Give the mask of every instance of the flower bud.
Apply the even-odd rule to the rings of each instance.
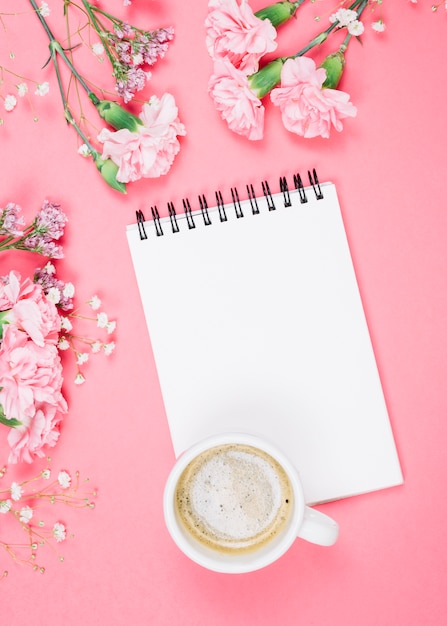
[[[322,86],[324,88],[329,88],[336,89],[340,81],[343,71],[345,64],[345,60],[343,52],[339,51],[326,57],[320,66],[326,70],[326,78]]]
[[[298,3],[287,1],[278,2],[255,12],[255,16],[261,19],[269,19],[273,26],[276,27],[290,19],[295,13],[298,7]]]
[[[117,180],[116,176],[119,168],[111,159],[102,159],[100,155],[96,154],[94,157],[95,164],[104,180],[106,181],[109,186],[118,191],[122,193],[127,193],[125,184]]]
[[[111,126],[116,130],[127,129],[132,132],[138,132],[139,129],[144,123],[137,117],[113,101],[106,100],[102,100],[95,104],[100,116]]]
[[[281,76],[281,72],[285,59],[279,58],[272,61],[260,70],[248,77],[248,83],[250,88],[260,100],[262,98],[268,93],[280,82]]]

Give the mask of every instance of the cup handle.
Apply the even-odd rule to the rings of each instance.
[[[339,526],[332,518],[312,508],[305,506],[303,522],[298,532],[298,536],[312,543],[324,546],[331,546],[336,542],[339,532]]]

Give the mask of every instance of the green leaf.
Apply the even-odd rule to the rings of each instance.
[[[22,422],[14,418],[8,419],[5,415],[2,405],[0,405],[0,423],[12,428],[15,428],[22,425]]]

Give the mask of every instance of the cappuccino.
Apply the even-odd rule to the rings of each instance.
[[[182,524],[189,534],[202,544],[222,553],[232,554],[257,550],[279,535],[286,526],[293,509],[293,490],[286,472],[274,458],[262,450],[247,444],[225,444],[208,449],[197,456],[188,464],[178,480],[175,496],[176,513]]]

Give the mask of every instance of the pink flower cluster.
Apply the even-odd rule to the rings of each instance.
[[[10,429],[7,438],[10,449],[8,462],[15,463],[19,461],[32,462],[35,457],[43,457],[45,448],[54,446],[58,440],[60,423],[67,412],[67,404],[61,390],[63,381],[62,366],[57,347],[60,319],[56,306],[45,295],[41,286],[33,283],[28,278],[23,281],[17,272],[11,271],[8,276],[0,279],[0,320],[2,331],[0,350],[0,412],[1,422],[7,426],[9,420],[14,427]]]
[[[269,19],[256,17],[246,0],[242,0],[239,5],[236,0],[209,0],[209,13],[205,21],[207,49],[214,62],[214,69],[208,85],[209,92],[217,109],[232,131],[251,140],[263,139],[265,108],[261,99],[269,93],[272,103],[280,108],[284,126],[290,131],[307,138],[318,136],[328,138],[332,127],[339,131],[343,128],[341,120],[346,117],[356,115],[356,109],[349,101],[349,95],[338,90],[323,87],[326,77],[326,69],[317,67],[311,58],[297,55],[293,57],[277,59],[259,70],[259,64],[263,56],[276,48],[276,31]]]
[[[103,145],[102,157],[106,159],[110,158],[118,167],[116,180],[123,183],[135,181],[141,178],[149,178],[158,177],[167,173],[180,149],[178,137],[186,134],[185,128],[178,118],[178,109],[172,94],[166,93],[159,99],[153,96],[148,103],[144,103],[140,117],[142,124],[135,133],[124,127],[114,132],[104,127],[97,138]]]

